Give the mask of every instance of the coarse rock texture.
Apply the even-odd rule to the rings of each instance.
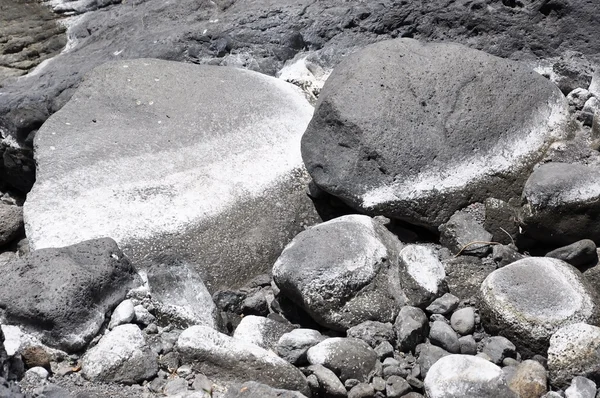
[[[250,381],[256,381],[277,388],[295,390],[308,396],[308,386],[305,378],[299,370],[275,354],[256,345],[235,339],[205,326],[192,326],[182,332],[177,341],[176,347],[181,356],[182,362],[192,364],[194,370],[208,376],[211,380],[229,384]]]
[[[14,240],[23,231],[23,211],[22,207],[3,204],[0,204],[0,246],[4,246]]]
[[[551,335],[562,327],[574,323],[583,322],[598,323],[598,306],[596,294],[578,270],[561,260],[543,257],[529,257],[515,262],[497,270],[490,274],[481,285],[481,315],[484,326],[492,332],[506,337],[524,353],[530,355],[539,354],[544,355],[548,346]]]
[[[156,308],[156,312],[159,319],[169,322],[183,328],[194,325],[203,325],[216,328],[217,324],[216,318],[217,310],[211,296],[199,274],[193,269],[192,265],[166,255],[156,257],[153,265],[147,271],[147,280],[150,293]]]
[[[325,339],[318,331],[310,329],[300,328],[299,329],[295,329],[281,336],[276,346],[276,351],[280,357],[295,365],[301,365],[307,362],[306,355],[308,350],[312,347]]]
[[[547,372],[543,365],[536,361],[532,360],[525,360],[516,367],[515,372],[507,376],[507,382],[510,389],[516,393],[519,397],[526,398],[538,398],[544,395],[547,391]]]
[[[247,0],[202,2],[183,0],[167,5],[163,0],[120,2],[113,0],[51,1],[60,13],[99,9],[67,20],[69,42],[62,53],[22,79],[11,79],[4,82],[0,104],[0,129],[22,141],[48,117],[59,109],[69,98],[85,73],[105,61],[150,57],[191,62],[241,66],[273,75],[287,62],[295,62],[294,56],[309,58],[328,70],[349,52],[366,44],[394,37],[411,37],[432,41],[459,42],[501,57],[532,61],[536,59],[559,56],[567,50],[576,50],[597,61],[600,47],[597,40],[599,21],[594,0],[528,2],[485,0],[467,4],[461,1],[439,0],[424,2],[400,2],[389,0],[378,2],[322,0],[275,1],[269,0]],[[28,192],[34,180],[32,154],[27,148],[12,149],[7,146],[0,146],[5,163],[0,169],[0,175]],[[14,12],[1,12],[9,22],[16,18]],[[16,158],[24,162],[14,168],[7,159]],[[25,1],[4,1],[9,5],[21,6]]]
[[[105,314],[113,309],[124,299],[127,291],[137,285],[137,277],[130,262],[111,238],[91,240],[61,248],[42,249],[33,252],[27,257],[17,259],[0,266],[0,306],[6,323],[14,322],[30,330],[41,334],[43,343],[69,352],[80,350],[96,335],[105,319]]]
[[[423,43],[410,39],[399,39],[373,44],[350,56],[336,67],[323,88],[312,119],[302,139],[302,155],[307,168],[317,185],[357,209],[372,214],[379,214],[432,228],[436,228],[465,205],[491,197],[507,200],[518,195],[534,164],[539,160],[550,143],[563,135],[568,106],[564,97],[556,86],[532,70],[513,62],[455,44]]]
[[[368,320],[390,322],[394,319],[405,300],[400,285],[398,270],[398,254],[401,248],[401,242],[381,224],[367,216],[359,215],[347,215],[312,227],[298,234],[284,250],[273,267],[273,279],[283,294],[305,310],[318,323],[329,328],[342,331]]]
[[[138,383],[151,378],[155,376],[158,370],[158,356],[147,344],[144,335],[137,325],[125,324],[116,327],[101,338],[97,345],[88,350],[81,360],[81,368],[83,376],[87,379],[93,381],[116,382],[128,384]]]
[[[583,323],[576,323],[562,328],[552,335],[548,352],[548,368],[550,375],[550,383],[559,388],[564,388],[568,386],[574,376],[584,376],[600,383],[600,328],[595,326]]]
[[[394,326],[397,338],[397,347],[400,351],[405,352],[413,351],[417,345],[423,342],[429,334],[429,325],[427,317],[424,311],[419,308],[410,306],[404,306],[401,309],[395,321]]]
[[[327,339],[309,349],[307,355],[308,360],[311,365],[321,365],[331,370],[344,382],[349,379],[355,379],[365,383],[369,380],[369,374],[374,371],[377,359],[377,354],[368,344],[361,340],[353,338],[336,338]]]
[[[576,267],[587,266],[595,264],[598,262],[597,246],[591,239],[584,239],[566,246],[558,248],[547,253],[546,257],[556,258],[564,261]]]
[[[295,234],[318,219],[312,203],[304,192],[307,179],[298,149],[300,137],[312,114],[312,108],[298,89],[280,80],[242,69],[192,65],[151,59],[139,59],[104,64],[89,73],[70,102],[44,124],[35,137],[36,160],[38,167],[36,184],[28,196],[24,210],[27,235],[32,248],[71,244],[87,238],[111,235],[140,267],[162,262],[164,255],[193,265],[210,289],[215,284],[236,285],[265,270]]]
[[[400,258],[399,265],[400,283],[403,294],[406,298],[405,303],[412,306],[426,307],[438,297],[443,295],[447,290],[445,279],[446,277],[444,266],[439,259],[438,255],[429,247],[420,245],[407,245],[400,251],[399,258]]]
[[[600,168],[579,164],[557,163],[548,163],[539,167],[532,173],[524,187],[523,198],[526,202],[521,212],[521,226],[525,234],[540,242],[557,245],[567,245],[582,239],[590,239],[600,243],[600,207],[598,203],[600,199]]]
[[[443,261],[446,276],[445,280],[447,284],[449,292],[462,299],[467,299],[479,296],[480,287],[485,278],[496,269],[496,265],[488,262],[484,262],[479,258],[468,256],[451,257]]]
[[[288,323],[279,322],[265,317],[251,315],[243,317],[232,336],[239,340],[254,344],[265,349],[270,349],[274,351],[280,338],[285,334],[293,331],[294,326]]]
[[[484,359],[473,356],[459,355],[449,355],[439,360],[432,366],[424,380],[425,390],[429,398],[517,398],[516,394],[509,389],[501,368]]]
[[[306,396],[296,391],[282,390],[273,388],[267,385],[251,381],[236,385],[230,386],[223,398],[301,398],[306,398]]]
[[[453,214],[447,222],[443,224],[438,228],[440,232],[440,243],[449,249],[454,253],[469,254],[484,257],[490,250],[490,244],[488,244],[492,239],[492,234],[484,229],[483,225],[470,213],[464,210],[462,210]]]

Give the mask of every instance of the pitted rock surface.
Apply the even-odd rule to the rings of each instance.
[[[540,158],[548,145],[562,135],[568,107],[565,98],[556,86],[535,72],[519,64],[455,44],[423,43],[409,39],[398,39],[373,44],[350,56],[336,67],[323,88],[312,120],[302,140],[302,155],[309,172],[318,186],[341,199],[358,210],[372,214],[379,214],[434,228],[447,221],[453,213],[468,204],[491,197],[506,199],[518,195],[533,166]]]

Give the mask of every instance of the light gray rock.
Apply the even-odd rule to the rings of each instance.
[[[449,314],[457,308],[461,299],[449,293],[447,293],[433,301],[426,309],[429,313],[445,315]]]
[[[152,323],[156,320],[155,316],[150,313],[143,305],[136,305],[134,308],[134,314],[135,312],[134,321],[137,323],[146,326]]]
[[[307,362],[306,354],[309,349],[325,339],[317,330],[307,329],[299,328],[301,329],[295,329],[282,335],[276,345],[276,351],[280,357],[295,365],[302,365]]]
[[[384,323],[373,321],[366,321],[347,330],[347,337],[357,338],[363,340],[373,348],[376,348],[381,342],[395,342],[396,338],[395,332],[392,323]]]
[[[571,386],[565,390],[565,398],[596,398],[596,383],[584,377],[578,376],[572,379]]]
[[[273,279],[282,293],[306,311],[318,323],[329,328],[342,331],[368,320],[376,320],[382,322],[392,322],[404,301],[398,269],[398,253],[401,247],[399,240],[381,224],[364,215],[348,215],[314,226],[299,234],[284,250],[273,266]]]
[[[429,339],[431,343],[442,348],[447,351],[451,353],[460,353],[460,346],[459,337],[452,327],[446,323],[442,321],[434,321],[431,326],[429,334]]]
[[[17,237],[23,230],[23,208],[18,206],[14,206],[0,203],[0,247],[9,243]]]
[[[168,380],[163,390],[164,394],[167,396],[175,396],[181,394],[187,393],[188,387],[187,381],[183,378],[176,378],[174,379]]]
[[[514,373],[507,377],[507,382],[510,389],[520,397],[525,398],[538,398],[544,395],[547,391],[547,371],[539,362],[532,360],[526,360],[517,365]]]
[[[508,386],[501,368],[483,359],[474,356],[456,355],[449,355],[439,360],[432,366],[424,380],[425,390],[429,398],[517,398],[516,394],[511,391]]]
[[[318,219],[311,201],[304,193],[309,178],[303,168],[299,147],[299,140],[314,111],[299,89],[281,80],[246,70],[195,65],[149,59],[136,59],[106,63],[89,73],[69,102],[50,118],[36,134],[34,143],[37,168],[36,182],[24,208],[27,235],[33,249],[71,244],[88,238],[112,236],[141,268],[169,260],[190,263],[213,291],[221,284],[236,286],[265,271],[293,236]]]
[[[440,243],[449,249],[455,254],[460,253],[466,255],[475,255],[484,258],[491,249],[491,244],[482,242],[490,242],[492,239],[492,234],[484,229],[483,225],[473,215],[466,211],[462,210],[453,214],[447,222],[439,226],[440,238]]]
[[[403,291],[407,298],[406,304],[411,306],[424,307],[428,305],[438,297],[444,294],[447,290],[445,279],[446,277],[444,266],[437,255],[431,248],[419,245],[408,245],[400,251],[400,265],[401,283]]]
[[[275,354],[256,345],[235,339],[214,330],[206,326],[197,325],[184,330],[178,338],[176,347],[182,358],[182,362],[192,364],[194,370],[204,374],[216,382],[231,384],[250,380],[266,384],[272,387],[299,391],[305,395],[309,394],[308,386],[305,377],[298,369]]]
[[[538,354],[545,354],[552,334],[562,327],[571,324],[581,322],[596,322],[598,318],[598,311],[595,294],[577,269],[562,261],[545,257],[530,257],[513,263],[495,271],[487,277],[481,286],[481,315],[484,325],[493,333],[497,333],[506,337],[525,353]]]
[[[25,378],[33,379],[38,381],[45,380],[49,377],[49,372],[45,368],[38,366],[28,369],[25,373]]]
[[[137,383],[154,377],[158,371],[158,361],[157,354],[148,347],[145,337],[137,325],[130,324],[118,326],[101,338],[97,345],[88,350],[82,358],[81,374],[90,381],[115,382],[129,384]]]
[[[583,239],[589,239],[600,242],[600,208],[598,204],[600,200],[600,168],[579,164],[557,163],[553,162],[542,165],[535,170],[528,179],[523,190],[523,198],[526,202],[521,211],[520,220],[523,233],[540,242],[560,246],[568,245]]]
[[[348,393],[348,398],[371,398],[375,397],[375,390],[371,384],[364,383],[360,383],[352,388]]]
[[[169,323],[175,324],[182,329],[192,325],[205,325],[216,329],[216,318],[217,310],[212,298],[201,277],[194,269],[192,265],[167,256],[163,256],[147,269],[148,284],[158,317],[167,319]]]
[[[128,299],[121,302],[114,310],[109,323],[108,328],[112,329],[117,326],[124,324],[129,323],[135,318],[135,310],[133,302]]]
[[[594,264],[598,261],[598,257],[596,244],[591,239],[584,239],[566,246],[558,248],[547,253],[546,257],[556,258],[564,261],[576,267]]]
[[[577,110],[582,110],[586,101],[592,97],[592,95],[587,89],[578,87],[580,88],[576,88],[567,94],[567,100],[570,106]]]
[[[223,398],[251,398],[255,397],[268,398],[306,398],[306,395],[296,391],[292,391],[273,388],[264,384],[251,381],[250,381],[230,386]]]
[[[482,350],[483,353],[487,355],[490,359],[490,361],[497,365],[501,365],[505,358],[514,357],[516,356],[516,347],[511,341],[506,338],[502,336],[493,336],[489,338],[484,340],[484,344]]]
[[[576,323],[561,328],[553,334],[550,340],[550,345],[548,349],[548,366],[550,383],[559,388],[567,388],[574,376],[583,376],[596,380],[600,380],[600,328],[595,326],[583,323]]]
[[[400,351],[405,352],[413,351],[417,345],[423,342],[429,333],[429,323],[426,315],[422,309],[416,307],[404,306],[400,311],[395,321],[394,326],[397,338],[397,347]]]
[[[593,126],[593,122],[595,114],[600,110],[600,100],[596,97],[591,97],[586,101],[580,114],[578,117],[582,122],[585,126]]]
[[[576,51],[566,50],[554,64],[552,68],[553,73],[552,78],[565,95],[578,88],[588,89],[592,81],[594,70],[594,65],[580,52]]]
[[[40,333],[44,344],[69,352],[76,352],[85,347],[99,331],[105,319],[105,315],[125,299],[126,293],[138,283],[137,276],[130,262],[112,239],[104,238],[84,242],[68,247],[37,250],[25,257],[0,265],[0,303],[6,323],[16,323],[28,330]]]
[[[334,398],[343,398],[347,396],[347,391],[343,384],[333,371],[321,365],[311,365],[306,368],[306,372],[317,377],[319,384],[319,395]]]
[[[386,341],[384,341],[376,346],[374,349],[377,354],[380,361],[382,361],[386,358],[395,356],[394,355],[394,347],[390,342]]]
[[[287,324],[263,317],[248,315],[243,318],[234,332],[233,337],[239,340],[256,345],[265,349],[269,349],[274,350],[280,338],[285,334],[291,332],[294,328],[291,324]]]
[[[375,43],[348,57],[337,66],[325,84],[313,117],[302,140],[302,155],[309,172],[318,186],[359,210],[371,214],[379,214],[434,228],[447,221],[452,214],[466,205],[492,197],[505,200],[518,195],[532,167],[548,145],[562,132],[567,113],[567,102],[556,86],[535,72],[519,64],[458,45],[443,43],[422,43],[409,39],[397,39]]]
[[[463,336],[470,334],[474,331],[475,325],[475,312],[473,307],[465,307],[454,312],[451,317],[450,320],[451,327],[458,333]]]
[[[308,350],[307,356],[308,360],[311,365],[322,365],[331,370],[344,382],[348,379],[356,379],[362,382],[367,382],[369,379],[369,374],[374,371],[377,360],[377,355],[373,349],[364,341],[352,338],[328,338]]]

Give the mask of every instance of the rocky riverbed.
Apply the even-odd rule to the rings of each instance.
[[[74,0],[0,3],[0,130],[2,137],[0,228],[0,397],[132,397],[483,398],[597,397],[600,380],[600,264],[598,253],[600,207],[600,43],[597,39],[600,15],[592,0],[383,2],[245,1]]]

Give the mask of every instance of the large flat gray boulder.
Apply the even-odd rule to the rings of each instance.
[[[29,256],[0,265],[0,308],[2,308],[3,323],[20,325],[30,331],[40,335],[44,344],[70,352],[76,352],[85,347],[99,331],[105,319],[105,315],[119,304],[125,297],[126,293],[138,283],[136,274],[130,262],[112,239],[106,238],[86,241],[69,247],[43,249],[32,252]]]
[[[598,298],[596,292],[577,269],[563,261],[546,257],[529,257],[512,263],[491,273],[483,282],[480,289],[481,297],[480,308],[483,324],[490,333],[497,333],[506,337],[517,346],[522,353],[529,355],[540,354],[545,356],[551,336],[559,329],[570,324],[582,322],[597,324],[599,320]]]
[[[550,143],[562,134],[567,112],[567,102],[558,88],[548,80],[523,65],[455,44],[423,43],[410,39],[398,39],[374,44],[348,57],[336,67],[323,88],[312,120],[302,140],[302,155],[308,170],[318,186],[361,211],[378,214],[434,228],[447,221],[453,213],[466,205],[492,197],[503,199],[518,196],[533,166]]]
[[[299,148],[300,137],[312,115],[312,108],[297,88],[280,80],[246,70],[186,64],[149,59],[106,63],[89,73],[71,100],[44,124],[35,137],[37,179],[25,206],[26,231],[33,249],[65,245],[100,236],[112,236],[137,265],[161,264],[164,257],[193,265],[209,287],[239,284],[272,264],[286,243],[298,232],[317,219],[312,203],[305,194],[307,175],[303,168]]]

